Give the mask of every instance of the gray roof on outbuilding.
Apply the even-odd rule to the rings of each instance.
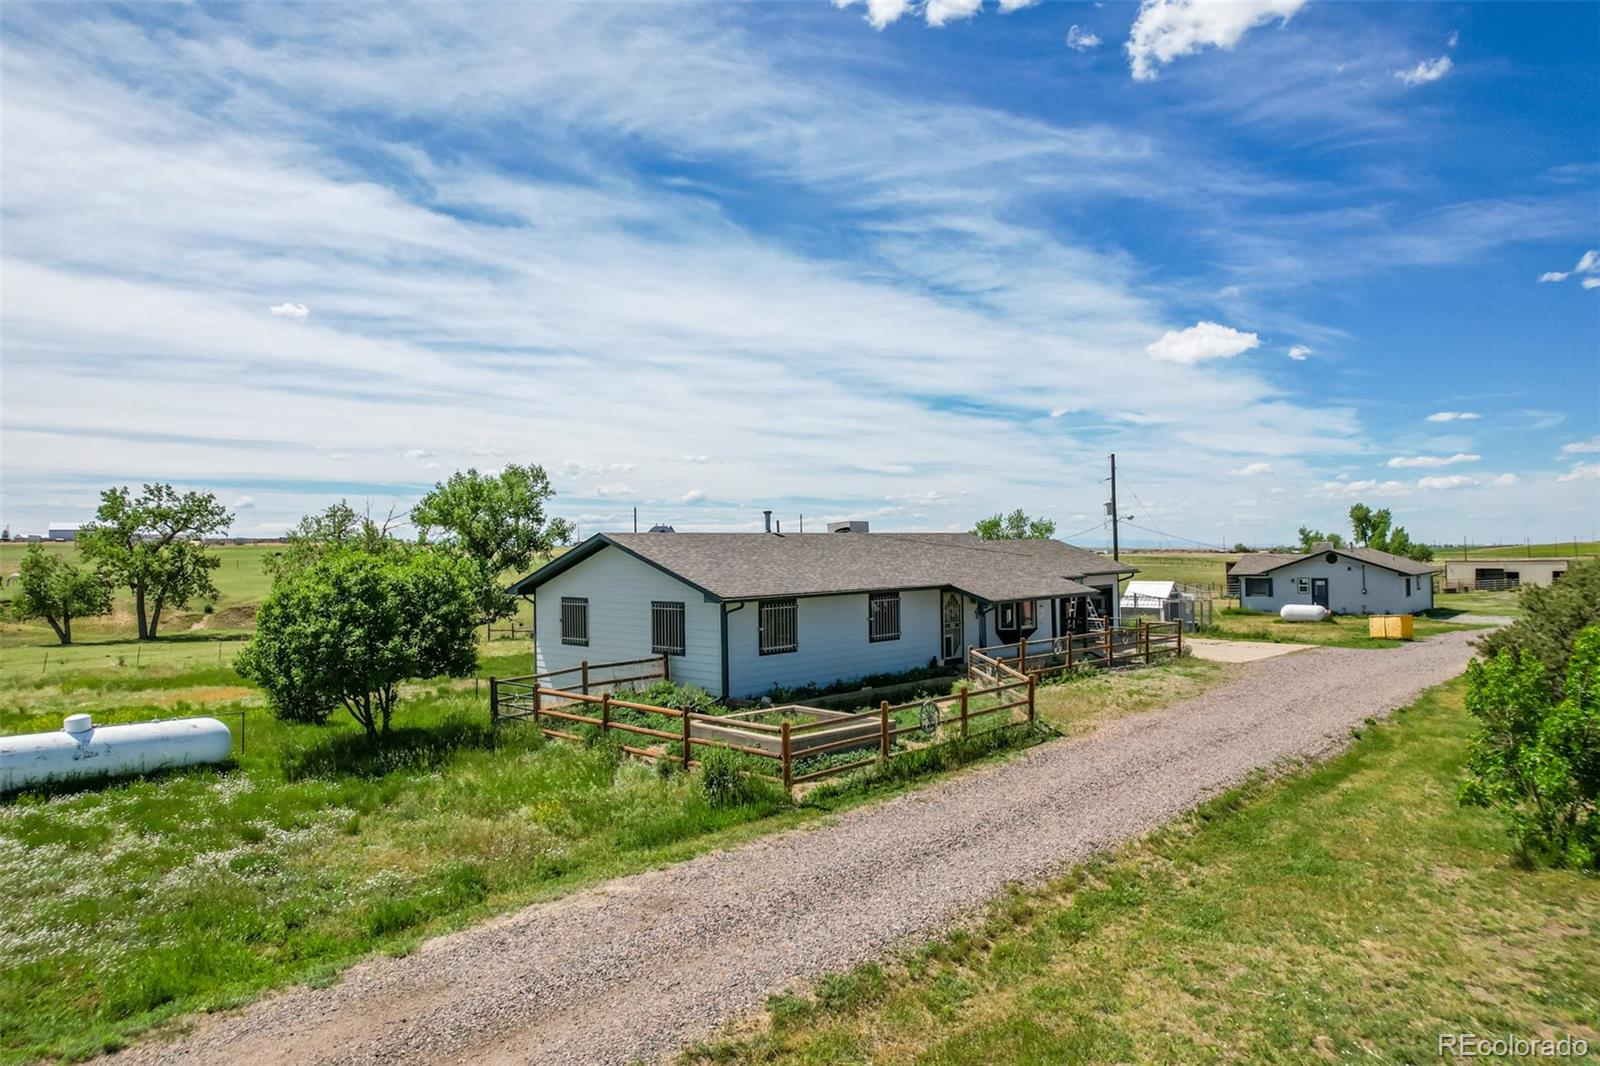
[[[1255,553],[1244,557],[1230,567],[1228,573],[1232,576],[1253,576],[1267,573],[1288,565],[1323,555],[1330,551],[1355,560],[1387,569],[1405,575],[1423,576],[1439,572],[1441,567],[1366,547],[1351,547],[1333,548],[1323,544],[1309,552],[1301,554]]]
[[[987,541],[966,533],[828,533],[783,535],[757,533],[597,534],[511,587],[523,595],[606,547],[615,547],[677,577],[715,599],[728,601],[897,589],[953,587],[986,602],[1082,595],[1095,591],[1081,581],[1091,575],[1130,574],[1137,569],[1091,551],[1052,540]]]

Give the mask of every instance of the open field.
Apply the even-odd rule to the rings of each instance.
[[[270,988],[299,981],[324,982],[366,954],[408,951],[419,939],[577,887],[773,831],[895,791],[893,782],[868,790],[842,783],[792,806],[778,795],[725,809],[708,806],[694,777],[663,774],[604,748],[540,742],[526,726],[487,731],[487,696],[469,680],[412,685],[396,716],[397,733],[380,752],[371,751],[343,711],[323,727],[281,724],[268,715],[259,694],[227,665],[239,643],[193,640],[145,644],[139,666],[98,663],[105,645],[70,649],[83,658],[42,671],[10,650],[0,658],[0,734],[57,729],[65,714],[89,710],[101,724],[211,712],[245,726],[245,750],[231,767],[193,769],[110,786],[0,802],[0,1061],[92,1054],[179,1013],[245,1001]],[[1186,662],[1040,687],[1040,719],[1063,732],[1082,732],[1095,724],[1201,692],[1228,674],[1214,663]],[[480,675],[528,673],[529,645],[499,640],[480,663]]]
[[[1125,552],[1120,553],[1122,561],[1139,569],[1134,579],[1143,580],[1174,580],[1186,585],[1211,588],[1216,596],[1221,596],[1226,582],[1226,565],[1243,557],[1235,553],[1172,551],[1146,552]]]
[[[1436,562],[1442,565],[1447,559],[1498,559],[1583,556],[1600,557],[1600,541],[1565,541],[1552,543],[1469,547],[1463,550],[1459,547],[1436,547]]]
[[[255,610],[271,589],[265,564],[281,547],[275,544],[246,545],[220,545],[211,549],[222,564],[212,574],[219,593],[215,600],[191,603],[187,608],[164,610],[156,642],[144,642],[138,661],[145,662],[154,653],[156,661],[175,665],[199,663],[208,652],[214,662],[218,650],[156,651],[174,641],[205,638],[238,639],[247,637],[254,627]],[[110,647],[98,653],[85,653],[91,660],[100,655],[110,665],[119,657],[134,661],[136,628],[130,592],[119,587],[114,595],[112,615],[73,621],[75,644],[127,645],[126,649]],[[8,657],[11,649],[58,648],[55,635],[44,621],[14,622],[0,613],[0,657]],[[29,545],[12,542],[0,544],[0,579],[7,583],[0,591],[0,606],[10,599],[12,577]],[[514,621],[517,636],[527,638],[532,623],[530,604],[519,599],[515,616],[494,626],[496,637],[507,635]],[[82,561],[75,543],[45,542],[43,547],[76,563]],[[28,660],[38,664],[42,655]]]
[[[1336,615],[1323,622],[1285,622],[1276,614],[1230,608],[1216,612],[1213,626],[1203,632],[1202,636],[1244,640],[1297,643],[1359,648],[1393,648],[1401,646],[1403,641],[1370,638],[1368,619],[1364,616]],[[1419,640],[1445,633],[1484,628],[1480,624],[1463,625],[1418,614],[1414,621],[1414,636]]]
[[[1388,723],[1366,730],[1350,751],[1309,773],[1232,792],[1157,834],[1038,890],[1014,892],[978,922],[886,965],[868,965],[818,982],[809,994],[774,997],[764,1020],[684,1056],[694,1063],[904,1063],[1083,1062],[1435,1061],[1439,1033],[1582,1037],[1600,1046],[1600,881],[1573,872],[1521,869],[1509,859],[1502,825],[1486,812],[1459,808],[1454,796],[1470,728],[1458,680],[1430,692]]]

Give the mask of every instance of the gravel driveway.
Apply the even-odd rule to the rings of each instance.
[[[768,993],[881,954],[910,939],[934,933],[1016,881],[1033,881],[1162,824],[1217,791],[1288,757],[1322,755],[1344,743],[1351,726],[1411,701],[1422,689],[1458,675],[1471,655],[1471,635],[1459,632],[1393,650],[1317,649],[1243,666],[1239,678],[1194,700],[1113,723],[1086,737],[1041,745],[1016,757],[829,820],[648,874],[628,877],[425,944],[410,957],[366,962],[326,989],[295,988],[241,1011],[205,1017],[177,1043],[148,1042],[115,1056],[119,1062],[378,1063],[404,1062],[601,1063],[659,1057],[725,1020],[760,1007]]]

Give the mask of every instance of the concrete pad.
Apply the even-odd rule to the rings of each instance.
[[[1245,641],[1185,637],[1184,644],[1197,658],[1226,663],[1246,663],[1288,654],[1315,647],[1310,644]]]

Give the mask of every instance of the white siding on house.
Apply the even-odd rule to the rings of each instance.
[[[1311,579],[1326,578],[1329,584],[1328,607],[1338,614],[1397,614],[1421,612],[1433,608],[1432,580],[1430,575],[1408,576],[1336,552],[1336,562],[1328,563],[1322,554],[1277,569],[1265,575],[1240,577],[1241,606],[1247,609],[1276,613],[1286,604],[1312,604]],[[1271,595],[1246,594],[1246,590],[1260,578],[1271,578]],[[1302,578],[1306,589],[1301,589]]]
[[[730,695],[737,697],[759,696],[775,686],[792,687],[810,683],[824,685],[874,674],[900,672],[927,665],[939,655],[941,635],[939,590],[901,591],[901,635],[899,640],[872,642],[868,639],[868,593],[860,593],[799,598],[797,602],[798,648],[793,652],[763,655],[758,652],[758,601],[746,601],[742,609],[730,604],[728,619]],[[969,641],[975,638],[975,627],[966,634]]]
[[[594,663],[643,658],[651,655],[651,605],[654,600],[684,603],[685,655],[670,657],[672,679],[706,689],[715,696],[721,689],[721,635],[718,605],[705,602],[704,595],[683,582],[611,545],[568,570],[541,585],[536,593],[535,669],[540,672],[576,666],[584,660]],[[561,601],[563,597],[587,597],[589,644],[585,647],[561,643]]]

